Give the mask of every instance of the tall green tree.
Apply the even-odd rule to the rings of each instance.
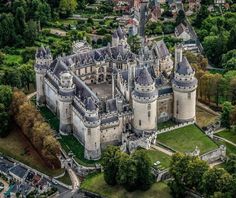
[[[185,18],[185,14],[183,10],[179,10],[179,11],[176,18],[176,25],[180,25],[179,24],[184,22]]]
[[[72,14],[73,14],[77,7],[77,1],[75,0],[60,0],[59,9],[59,11],[62,17],[68,17]],[[83,0],[81,2],[79,1],[80,2],[79,5]]]
[[[9,46],[13,45],[16,37],[14,22],[14,18],[12,14],[8,14],[2,13],[4,14],[0,14],[0,47]]]
[[[153,176],[151,171],[151,167],[152,165],[151,160],[146,153],[144,149],[135,151],[134,155],[132,156],[136,163],[137,169],[137,186],[139,186],[142,190],[146,190],[150,188],[150,187],[153,182]]]
[[[229,102],[228,101],[223,103],[223,107],[222,109],[223,111],[221,115],[221,122],[222,126],[223,126],[229,129],[231,128],[231,120],[230,116],[233,109],[233,105]]]
[[[25,29],[26,24],[25,17],[25,12],[23,7],[17,7],[15,17],[15,25],[16,31],[17,33],[22,35]]]
[[[24,33],[24,37],[25,41],[28,46],[32,46],[34,43],[35,39],[36,39],[38,34],[38,30],[37,23],[35,21],[31,20],[29,22],[28,20]]]
[[[9,109],[12,99],[12,88],[10,86],[0,85],[0,103],[4,105],[5,108]]]
[[[7,136],[9,132],[8,130],[9,128],[9,115],[6,111],[4,104],[0,103],[0,127],[1,125],[0,130],[0,137],[2,138]]]
[[[121,152],[119,148],[120,147],[112,146],[108,146],[106,150],[104,151],[102,159],[102,163],[104,170],[104,179],[108,185],[114,185],[118,182],[116,182],[117,172],[118,174],[119,161],[121,156]]]
[[[233,177],[225,170],[221,168],[214,168],[210,169],[203,174],[203,179],[202,183],[204,194],[208,196],[214,195],[215,192],[219,192],[224,193],[228,192],[232,187],[231,184],[233,181]]]

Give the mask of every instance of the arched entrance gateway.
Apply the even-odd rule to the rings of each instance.
[[[99,74],[98,78],[98,82],[103,82],[104,80],[104,74]]]

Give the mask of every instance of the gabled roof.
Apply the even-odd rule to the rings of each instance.
[[[177,36],[181,35],[184,31],[185,32],[189,33],[188,29],[187,25],[186,27],[183,23],[181,23],[175,28],[175,32]]]
[[[159,58],[164,58],[170,54],[167,47],[166,46],[165,42],[162,40],[159,41],[154,43],[156,44],[153,45],[153,49],[154,55],[158,57]]]

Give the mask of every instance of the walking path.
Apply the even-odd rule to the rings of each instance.
[[[213,167],[218,165],[224,163],[224,161],[216,161],[208,165],[211,167],[212,169]]]
[[[173,152],[172,152],[169,150],[156,145],[151,145],[152,148],[159,151],[164,153],[170,156],[171,156],[175,153]]]
[[[217,130],[212,133],[216,134],[222,131],[226,130],[226,128],[221,128]]]
[[[219,113],[214,111],[211,109],[206,105],[198,101],[197,103],[197,107],[201,108],[214,115],[219,116],[221,115]]]
[[[27,100],[29,100],[37,94],[36,90],[35,92],[32,93],[27,95]]]
[[[219,136],[215,135],[213,135],[214,137],[224,141],[236,147],[236,144],[230,141],[229,140]]]

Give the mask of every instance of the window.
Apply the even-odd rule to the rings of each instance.
[[[188,99],[191,99],[191,92],[189,92],[188,95]]]
[[[91,129],[88,129],[88,135],[91,135]]]
[[[177,99],[176,104],[177,106],[176,110],[176,114],[178,114],[179,102]]]
[[[87,67],[85,67],[85,75],[87,72]]]
[[[139,126],[141,126],[141,120],[139,120]]]
[[[148,104],[148,108],[146,109],[150,110],[151,108],[151,104]]]
[[[152,117],[151,116],[151,112],[149,110],[148,112],[148,118]]]

